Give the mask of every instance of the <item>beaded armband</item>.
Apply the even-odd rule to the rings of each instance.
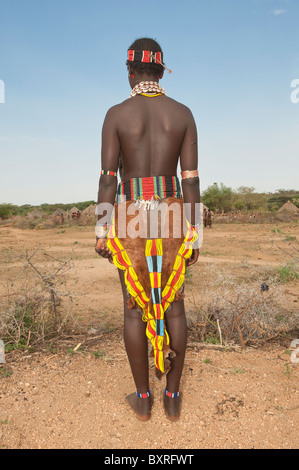
[[[117,176],[117,172],[109,170],[101,170],[101,174],[100,172],[101,175],[113,176]]]
[[[199,170],[184,170],[186,171],[182,171],[181,174],[182,180],[191,178],[195,178],[199,176],[198,171]]]

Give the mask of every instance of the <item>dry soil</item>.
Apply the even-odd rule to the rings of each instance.
[[[53,256],[62,258],[72,254],[74,266],[69,275],[76,281],[73,314],[78,316],[78,322],[93,328],[90,338],[95,337],[92,347],[74,350],[78,344],[76,337],[70,337],[66,347],[44,347],[32,352],[16,351],[6,354],[6,363],[0,369],[0,449],[84,449],[243,449],[247,448],[290,449],[298,448],[299,438],[299,364],[291,361],[290,352],[285,344],[271,344],[266,347],[241,350],[218,350],[207,347],[188,347],[182,381],[183,401],[181,419],[175,423],[168,422],[164,414],[162,398],[165,382],[157,382],[151,369],[151,389],[155,399],[151,420],[145,423],[137,420],[125,401],[125,396],[134,391],[134,385],[125,352],[122,335],[122,296],[115,267],[94,253],[94,233],[91,227],[58,227],[47,230],[23,230],[4,225],[0,230],[1,255],[5,256],[40,246]],[[208,276],[211,266],[219,267],[229,274],[239,272],[244,277],[251,267],[274,268],[283,262],[285,256],[279,245],[280,241],[273,225],[263,224],[214,224],[212,228],[204,230],[204,239],[199,262],[192,267],[191,281],[186,285],[186,310],[196,298],[200,303],[203,272]],[[5,265],[1,264],[0,282],[3,295],[5,283],[20,271],[20,264],[17,259]],[[288,282],[284,287],[290,310],[298,309],[298,282]],[[280,224],[282,233],[298,238],[298,224]],[[96,335],[97,326],[106,322],[106,334]]]

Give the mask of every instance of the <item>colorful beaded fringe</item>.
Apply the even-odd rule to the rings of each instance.
[[[119,204],[124,201],[134,201],[138,199],[149,200],[153,197],[156,197],[161,199],[169,197],[173,197],[178,199],[182,199],[180,184],[179,180],[177,176],[155,176],[157,177],[133,178],[129,180],[121,182],[118,187],[117,194],[117,198],[116,202]]]
[[[125,271],[125,282],[128,292],[143,311],[143,321],[147,322],[146,334],[152,344],[154,351],[155,366],[164,374],[164,358],[163,354],[164,338],[169,345],[169,337],[164,325],[164,313],[174,300],[176,293],[184,283],[185,275],[185,263],[192,253],[192,245],[198,237],[197,233],[189,224],[187,233],[183,242],[178,252],[174,263],[173,270],[162,292],[161,291],[161,277],[163,250],[162,243],[162,239],[155,239],[147,240],[145,254],[150,275],[151,289],[151,300],[146,294],[144,288],[140,282],[127,253],[120,241],[116,236],[114,224],[112,224],[107,235],[108,240],[107,245],[108,249],[112,252],[113,260],[116,267]]]
[[[151,239],[146,242],[145,254],[149,272],[151,288],[151,297],[153,305],[153,312],[145,314],[145,318],[147,322],[147,337],[151,340],[154,352],[155,363],[159,370],[164,370],[164,360],[163,353],[164,337],[165,337],[167,346],[169,343],[169,337],[164,328],[164,310],[161,303],[162,300],[161,295],[162,255],[163,257],[162,239]]]

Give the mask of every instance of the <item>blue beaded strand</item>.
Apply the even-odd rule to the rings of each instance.
[[[179,396],[180,394],[180,392],[179,391],[175,393],[168,392],[166,388],[165,389],[165,395],[166,395],[171,398],[175,398]]]
[[[136,392],[137,396],[140,398],[146,398],[150,397],[151,393],[150,394],[150,389],[148,392],[141,394],[143,393]]]

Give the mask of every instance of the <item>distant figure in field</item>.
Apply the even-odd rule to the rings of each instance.
[[[204,209],[203,216],[204,227],[208,226],[207,225],[207,209]]]
[[[206,225],[204,226],[208,226],[210,229],[212,225],[211,211],[209,208],[206,214]]]

